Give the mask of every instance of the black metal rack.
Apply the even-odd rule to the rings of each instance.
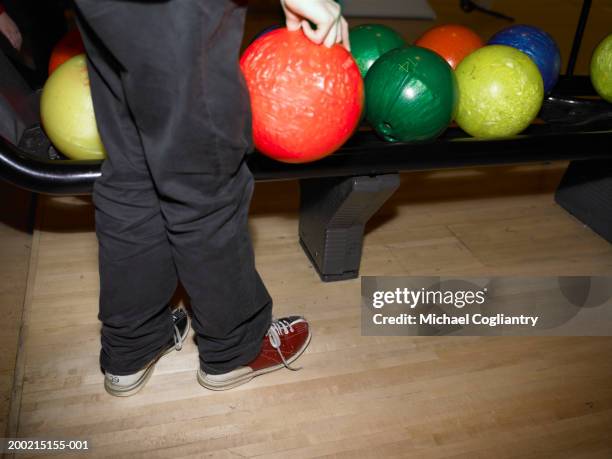
[[[542,123],[532,125],[522,134],[515,137],[485,140],[468,137],[459,128],[449,128],[442,138],[427,142],[406,144],[383,142],[372,131],[364,130],[358,132],[336,153],[320,161],[302,164],[286,164],[277,162],[257,153],[250,155],[248,164],[257,181],[264,181],[378,175],[421,170],[561,160],[581,160],[606,158],[612,156],[612,105],[602,101],[554,95],[547,99],[541,112]],[[53,150],[40,127],[36,125],[25,130],[18,147],[0,137],[0,177],[22,188],[45,194],[65,195],[90,194],[95,180],[101,173],[99,161],[78,161],[48,158]],[[579,82],[566,78],[566,85],[577,87]],[[588,94],[592,89],[582,87],[580,92]]]

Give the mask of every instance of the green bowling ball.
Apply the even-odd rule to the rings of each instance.
[[[354,27],[350,31],[351,52],[357,63],[361,73],[364,78],[371,67],[379,57],[391,50],[405,46],[406,44],[403,38],[394,30],[387,26],[375,24],[365,24]]]
[[[610,34],[598,45],[592,57],[590,69],[591,71],[591,80],[595,89],[601,97],[609,102],[612,102],[612,34]]]
[[[456,121],[463,130],[474,137],[487,138],[516,135],[525,129],[536,117],[542,105],[544,93],[542,78],[537,66],[529,56],[514,48],[502,45],[484,46],[467,57],[457,66],[456,73],[460,95]]]
[[[393,142],[398,141],[404,142],[428,140],[437,137],[447,128],[453,117],[457,102],[457,87],[453,71],[447,62],[435,52],[415,46],[410,46],[390,51],[382,56],[370,69],[365,80],[366,88],[366,117],[371,125],[385,140]]]

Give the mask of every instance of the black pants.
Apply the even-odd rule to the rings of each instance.
[[[102,323],[101,367],[114,374],[130,374],[144,367],[173,336],[168,303],[180,279],[191,299],[201,367],[209,373],[223,373],[249,362],[257,355],[271,319],[272,302],[256,270],[247,221],[254,180],[243,159],[251,147],[250,115],[248,95],[237,61],[243,31],[245,8],[230,0],[179,0],[167,1],[77,0],[79,21],[87,48],[91,86],[98,127],[107,152],[100,179],[95,183],[96,229],[99,242],[100,292],[100,319]]]

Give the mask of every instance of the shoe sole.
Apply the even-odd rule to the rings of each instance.
[[[171,348],[158,356],[147,368],[139,380],[130,386],[124,387],[116,387],[111,384],[108,379],[105,379],[104,386],[106,392],[113,396],[120,397],[127,397],[135,394],[144,388],[144,387],[152,375],[156,364],[161,358],[174,350],[174,348]]]
[[[124,387],[117,387],[112,385],[107,378],[104,381],[104,387],[107,393],[113,396],[120,397],[126,397],[134,395],[144,388],[154,371],[155,366],[161,358],[175,350],[175,347],[171,347],[157,356],[149,365],[143,374],[143,376],[135,383],[130,386]],[[191,320],[188,318],[188,323],[185,332],[184,331],[185,337],[182,339],[185,340],[191,328]]]
[[[197,378],[200,385],[210,390],[219,391],[229,390],[247,383],[256,377],[276,371],[286,367],[281,362],[280,364],[270,367],[255,371],[230,381],[222,383],[206,380],[206,377],[201,375],[201,371],[197,371]],[[312,335],[309,329],[309,333],[307,339],[301,349],[287,361],[288,365],[292,363],[302,355],[310,343]]]

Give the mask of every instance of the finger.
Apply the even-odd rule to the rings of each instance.
[[[342,18],[340,22],[341,22],[341,30],[342,42],[344,46],[347,51],[351,51],[350,41],[350,37],[348,23],[345,18]]]
[[[338,21],[336,27],[336,38],[335,43],[338,44],[342,42],[342,26],[340,21]]]
[[[312,41],[317,44],[322,44],[328,35],[333,24],[317,24],[317,30],[313,30],[308,21],[304,20],[302,23],[302,27],[306,36]]]
[[[286,23],[287,29],[290,31],[296,31],[300,29],[302,20],[301,18],[289,10],[285,9]]]
[[[289,0],[284,0],[282,5],[285,5],[286,9],[305,20],[308,20],[317,25],[317,27],[326,29],[324,36],[326,36],[332,26],[340,16],[340,5],[334,2],[329,1],[321,1]]]
[[[324,46],[330,48],[336,43],[337,31],[337,25],[334,23],[324,40]]]

